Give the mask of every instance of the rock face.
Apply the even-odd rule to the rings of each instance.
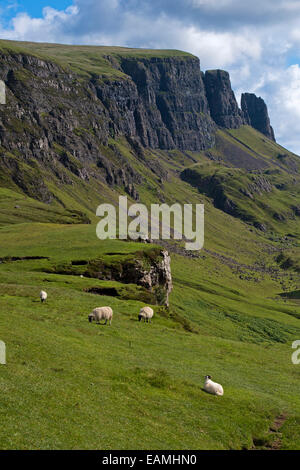
[[[74,185],[71,173],[85,182],[92,178],[100,183],[121,187],[135,200],[139,199],[137,187],[143,179],[129,159],[119,151],[113,140],[120,137],[125,137],[134,155],[163,181],[168,177],[157,159],[145,157],[145,148],[196,151],[205,150],[215,145],[217,125],[228,128],[236,128],[245,123],[249,123],[268,135],[272,132],[264,103],[248,94],[243,95],[243,105],[247,113],[247,120],[239,108],[232,90],[228,73],[220,70],[201,72],[199,61],[196,57],[189,55],[154,57],[148,54],[144,57],[122,56],[118,59],[106,58],[120,74],[110,79],[93,73],[82,76],[71,70],[66,71],[56,63],[24,53],[0,52],[0,77],[6,84],[6,105],[0,107],[0,169],[3,173],[3,178],[12,181],[28,195],[49,204],[55,197],[41,176],[45,169],[54,175],[60,185]]]
[[[162,59],[138,60],[123,59],[122,64],[123,71],[132,78],[137,88],[141,101],[141,107],[145,111],[137,115],[138,129],[143,145],[153,147],[188,149],[192,150],[208,148],[214,141],[213,134],[215,130],[215,126],[210,117],[208,105],[198,59],[194,58],[185,59],[171,58]],[[148,133],[151,127],[152,132]]]
[[[221,70],[210,70],[205,72],[204,80],[209,107],[211,115],[217,125],[227,128],[237,128],[246,123],[242,112],[239,108],[233,91],[231,87],[230,78],[228,72]]]
[[[169,306],[169,295],[173,288],[171,270],[171,259],[168,251],[162,250],[160,256],[157,260],[153,261],[149,269],[144,270],[141,265],[136,265],[136,271],[138,275],[138,280],[137,278],[136,283],[145,287],[149,290],[155,292],[158,303],[162,305]]]
[[[121,133],[134,137],[138,137],[142,145],[146,147],[166,149],[199,150],[210,147],[214,142],[215,125],[210,116],[200,67],[199,60],[193,56],[184,58],[175,57],[157,58],[123,58],[121,62],[121,70],[131,79],[118,83],[112,82],[104,84],[95,82],[97,95],[107,109],[111,119],[111,123],[116,133]]]
[[[53,196],[39,176],[38,166],[32,163],[37,161],[39,166],[46,167],[64,184],[73,184],[63,167],[86,182],[92,177],[96,177],[110,185],[122,186],[133,199],[138,200],[139,196],[136,187],[141,181],[141,177],[109,139],[124,135],[139,158],[144,147],[167,149],[196,150],[206,149],[214,144],[216,126],[210,115],[198,59],[192,56],[140,59],[122,58],[119,66],[124,75],[116,79],[106,79],[92,75],[83,79],[73,72],[67,72],[54,63],[28,55],[3,53],[0,56],[0,77],[6,84],[7,105],[0,108],[0,122],[1,166],[8,178],[13,180],[26,194],[47,203],[51,202]],[[149,159],[145,164],[151,166],[151,170],[160,173],[158,161],[154,169]]]
[[[270,123],[267,106],[262,98],[257,96],[252,93],[243,93],[241,97],[241,106],[247,123],[265,135],[271,140],[275,141],[275,137],[273,129]]]

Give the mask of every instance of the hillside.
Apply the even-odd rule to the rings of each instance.
[[[300,159],[274,141],[266,109],[259,101],[260,116],[255,117],[248,98],[247,114],[237,104],[226,71],[201,72],[197,57],[178,51],[154,51],[104,47],[68,46],[0,41],[0,78],[6,82],[7,104],[0,106],[0,338],[7,346],[7,366],[0,366],[1,413],[4,424],[0,430],[0,449],[203,449],[300,448],[299,366],[291,364],[292,342],[300,338],[300,247]],[[169,308],[165,308],[165,285],[159,282],[151,288],[136,275],[139,266],[147,272],[160,265],[162,246],[115,240],[99,241],[96,236],[96,207],[103,202],[117,203],[119,194],[127,195],[131,202],[156,203],[205,203],[205,246],[199,253],[186,252],[180,242],[161,242],[170,253],[173,285]],[[88,313],[97,305],[111,305],[115,313],[111,328],[87,323]],[[206,373],[224,385],[225,397],[208,396],[202,389]],[[137,322],[138,309],[147,302],[156,310],[152,325]],[[39,290],[46,289],[49,299],[42,305],[39,300]]]

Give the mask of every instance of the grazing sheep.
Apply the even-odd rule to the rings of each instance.
[[[154,313],[152,308],[151,308],[147,306],[142,308],[141,309],[138,316],[139,321],[141,321],[141,319],[144,319],[144,322],[148,322],[151,323],[151,318],[152,318]]]
[[[41,290],[40,294],[40,298],[42,303],[47,299],[47,293],[45,291]]]
[[[105,320],[105,326],[109,320],[109,325],[111,325],[113,313],[113,311],[110,307],[106,306],[104,307],[99,307],[94,309],[91,314],[89,314],[88,318],[89,322],[95,321],[96,323],[100,323],[100,320]]]
[[[224,394],[223,388],[220,384],[216,383],[211,380],[211,376],[207,375],[208,376],[205,376],[204,390],[209,393],[212,394],[216,395],[221,396]]]

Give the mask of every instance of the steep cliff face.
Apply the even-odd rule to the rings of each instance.
[[[163,59],[159,58],[141,59],[124,58],[121,63],[122,70],[131,77],[136,87],[139,99],[134,111],[136,130],[144,146],[166,149],[178,148],[184,150],[196,150],[208,148],[214,143],[214,137],[215,125],[210,116],[198,58],[191,57],[181,59],[179,58],[167,57]]]
[[[270,123],[267,106],[262,98],[257,96],[252,93],[243,93],[241,97],[241,106],[247,123],[265,135],[272,140],[275,141],[275,137],[273,129]]]
[[[1,167],[23,190],[27,194],[46,202],[51,201],[51,194],[40,178],[40,166],[47,167],[64,184],[72,184],[63,171],[64,167],[86,182],[92,174],[89,166],[92,162],[106,167],[103,173],[118,171],[113,162],[108,162],[99,150],[99,145],[107,143],[109,132],[109,124],[104,106],[96,97],[91,85],[83,86],[72,73],[67,73],[55,64],[33,57],[20,54],[4,54],[0,56],[1,68],[1,78],[6,82],[6,106],[0,108]],[[36,191],[37,182],[41,187],[40,191]]]
[[[198,59],[190,54],[171,52],[158,55],[155,51],[137,52],[133,56],[122,51],[114,56],[102,55],[100,60],[105,62],[105,70],[109,70],[110,76],[104,75],[102,66],[95,71],[92,61],[92,69],[83,75],[71,66],[63,66],[45,53],[42,57],[18,50],[0,52],[0,77],[6,84],[6,105],[0,107],[0,164],[3,180],[10,181],[28,195],[47,203],[51,202],[54,196],[43,176],[45,169],[51,173],[61,185],[73,185],[71,173],[85,182],[96,180],[101,183],[121,187],[135,200],[139,199],[137,187],[143,180],[143,175],[131,159],[117,149],[116,138],[125,137],[133,155],[164,181],[165,175],[158,159],[147,160],[144,156],[145,148],[168,150],[195,151],[205,150],[214,146],[217,127],[236,128],[247,122],[268,135],[272,132],[264,103],[248,94],[242,95],[246,118],[238,107],[227,72],[219,70],[202,73]],[[71,55],[72,50],[65,46],[57,46],[64,51]],[[89,54],[83,60],[88,60]]]
[[[6,84],[8,104],[0,109],[0,134],[2,159],[1,164],[9,175],[27,194],[46,202],[51,202],[51,195],[41,180],[39,191],[34,183],[39,179],[37,169],[20,168],[20,160],[31,166],[34,159],[51,169],[64,184],[71,183],[61,170],[61,164],[81,179],[88,181],[91,176],[96,176],[113,185],[123,185],[129,194],[138,199],[134,184],[140,182],[141,178],[122,155],[114,148],[109,139],[124,135],[136,147],[136,142],[145,147],[165,149],[200,150],[213,146],[216,126],[210,116],[198,59],[191,56],[141,59],[123,58],[118,65],[125,74],[111,80],[95,75],[84,79],[71,71],[67,72],[55,63],[19,53],[13,54],[2,53],[0,57],[1,68],[0,77]]]
[[[214,120],[219,126],[227,128],[237,128],[246,123],[242,112],[239,108],[233,91],[231,87],[230,78],[228,72],[221,70],[210,70],[205,72],[204,81],[211,115]]]

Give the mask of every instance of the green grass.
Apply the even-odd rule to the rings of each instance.
[[[5,417],[5,424],[0,431],[1,448],[64,449],[92,448],[227,449],[251,448],[253,438],[268,438],[268,430],[276,416],[283,412],[287,413],[288,419],[282,431],[282,448],[300,448],[299,429],[296,425],[300,415],[300,401],[297,393],[300,369],[291,364],[291,342],[300,336],[299,322],[295,315],[296,307],[281,300],[266,299],[265,288],[271,298],[279,285],[268,278],[257,284],[236,279],[231,270],[217,262],[213,256],[191,260],[177,255],[172,257],[174,291],[171,297],[171,312],[169,316],[161,313],[158,307],[152,325],[140,324],[136,316],[143,302],[86,293],[84,289],[94,286],[113,286],[115,282],[45,273],[51,260],[90,259],[96,256],[119,252],[128,255],[140,249],[142,245],[115,240],[101,242],[95,238],[95,225],[20,224],[0,229],[0,256],[49,256],[50,260],[19,260],[0,264],[0,324],[1,338],[7,344],[7,366],[1,366],[0,373],[1,400],[0,411]],[[96,305],[111,305],[114,311],[112,327],[90,325],[86,316]],[[202,391],[203,377],[207,372],[224,385],[224,398],[211,397]],[[189,334],[178,320],[176,314],[188,319],[195,332]],[[44,305],[39,302],[38,294],[41,287],[47,290],[49,298]]]
[[[71,69],[83,77],[93,75],[99,75],[104,78],[109,79],[124,79],[129,78],[117,68],[122,57],[139,59],[158,58],[180,57],[184,60],[195,56],[188,53],[177,50],[138,49],[132,48],[108,46],[81,46],[65,45],[49,43],[38,43],[0,40],[0,50],[5,53],[18,53],[29,54],[41,59],[50,61],[56,63],[63,68]]]

